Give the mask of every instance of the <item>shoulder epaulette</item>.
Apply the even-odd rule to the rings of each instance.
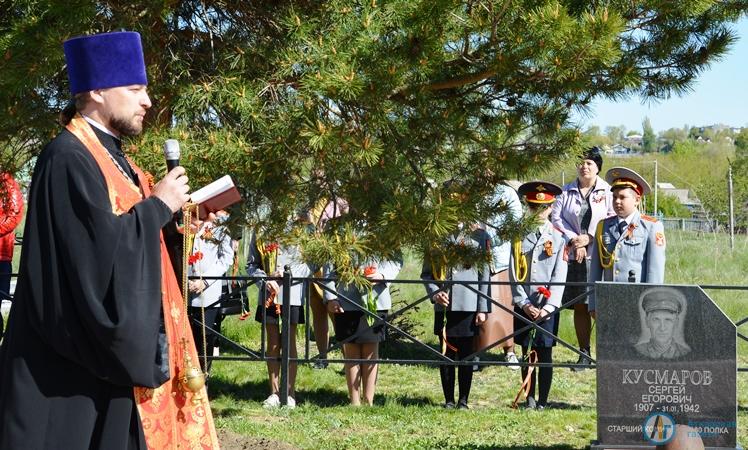
[[[646,215],[641,215],[641,218],[644,220],[652,222],[659,222],[657,221],[659,220],[654,217]]]

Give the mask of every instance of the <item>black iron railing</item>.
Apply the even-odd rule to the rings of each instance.
[[[240,301],[247,302],[246,287],[262,281],[274,280],[282,284],[281,313],[281,355],[277,357],[267,357],[265,342],[265,308],[261,308],[263,314],[260,349],[259,353],[249,349],[206,326],[206,332],[216,335],[220,341],[228,344],[245,356],[206,356],[210,360],[281,361],[280,391],[281,403],[285,405],[289,394],[287,380],[290,362],[311,363],[318,361],[329,363],[369,363],[402,364],[507,366],[516,364],[504,361],[475,359],[489,350],[522,333],[533,328],[539,333],[546,334],[577,355],[584,356],[576,346],[542,328],[539,322],[534,322],[495,301],[489,296],[477,290],[469,282],[439,281],[442,291],[455,284],[460,284],[491,302],[492,308],[498,308],[522,322],[524,326],[469,355],[456,360],[448,357],[432,346],[393,323],[399,317],[431,299],[427,293],[419,297],[387,315],[385,320],[334,289],[334,280],[325,278],[295,278],[287,266],[282,277],[202,277],[206,279],[230,280],[241,285],[244,293]],[[346,310],[358,310],[372,318],[371,327],[383,326],[425,351],[432,359],[385,358],[373,359],[322,358],[320,354],[312,355],[310,351],[311,327],[305,327],[304,357],[290,358],[290,286],[303,282],[307,300],[313,285],[334,294],[339,302],[346,302]],[[594,283],[571,282],[567,283],[547,283],[547,285],[584,286],[586,291],[564,304],[565,308],[581,302],[594,290]],[[533,364],[537,366],[595,368],[595,360],[589,365],[557,362]],[[748,291],[748,286],[701,285],[701,289],[710,289]],[[367,330],[362,330],[347,338],[328,347],[328,353],[340,348]],[[394,284],[426,284],[425,280],[382,280]],[[222,298],[205,308],[227,308],[226,299]],[[310,301],[305,301],[306,323],[310,324]],[[511,282],[490,282],[491,285],[515,285]],[[748,322],[747,317],[734,323],[738,327]],[[748,342],[748,336],[738,330],[738,337]],[[748,367],[738,367],[739,372],[748,372]],[[549,315],[559,315],[562,309],[558,309]],[[192,320],[196,326],[203,326],[201,322]],[[520,366],[527,366],[527,362],[519,362]],[[243,308],[249,309],[248,302]]]

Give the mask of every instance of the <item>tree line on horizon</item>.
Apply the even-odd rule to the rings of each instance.
[[[655,135],[646,117],[643,121],[644,134],[636,130],[628,130],[623,126],[607,126],[602,132],[598,126],[590,126],[584,131],[583,136],[588,145],[596,145],[608,150],[617,144],[625,146],[649,161],[656,159],[665,165],[660,172],[660,180],[672,181],[677,187],[689,189],[700,202],[708,217],[716,221],[723,229],[727,227],[729,220],[728,188],[727,184],[728,170],[732,165],[734,210],[735,224],[739,233],[748,229],[748,127],[730,127],[725,125],[707,126],[688,126],[663,130]],[[690,218],[693,213],[673,199],[659,195],[658,213],[667,217]],[[644,177],[654,180],[653,166],[648,163],[642,165]],[[635,134],[642,137],[640,145],[632,144],[624,138]]]

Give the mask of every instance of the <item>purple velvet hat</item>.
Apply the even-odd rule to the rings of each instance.
[[[71,91],[73,95],[91,90],[130,85],[147,85],[147,79],[141,41],[139,33],[123,31],[71,38],[63,43]]]

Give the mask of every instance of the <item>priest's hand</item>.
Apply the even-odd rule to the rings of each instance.
[[[487,316],[488,315],[484,312],[478,312],[475,317],[475,324],[479,326],[486,322]]]
[[[152,191],[152,195],[160,199],[170,209],[172,213],[176,213],[188,201],[189,197],[188,193],[189,189],[188,183],[188,177],[186,176],[184,167],[178,166],[173,169],[160,181],[155,185]]]

